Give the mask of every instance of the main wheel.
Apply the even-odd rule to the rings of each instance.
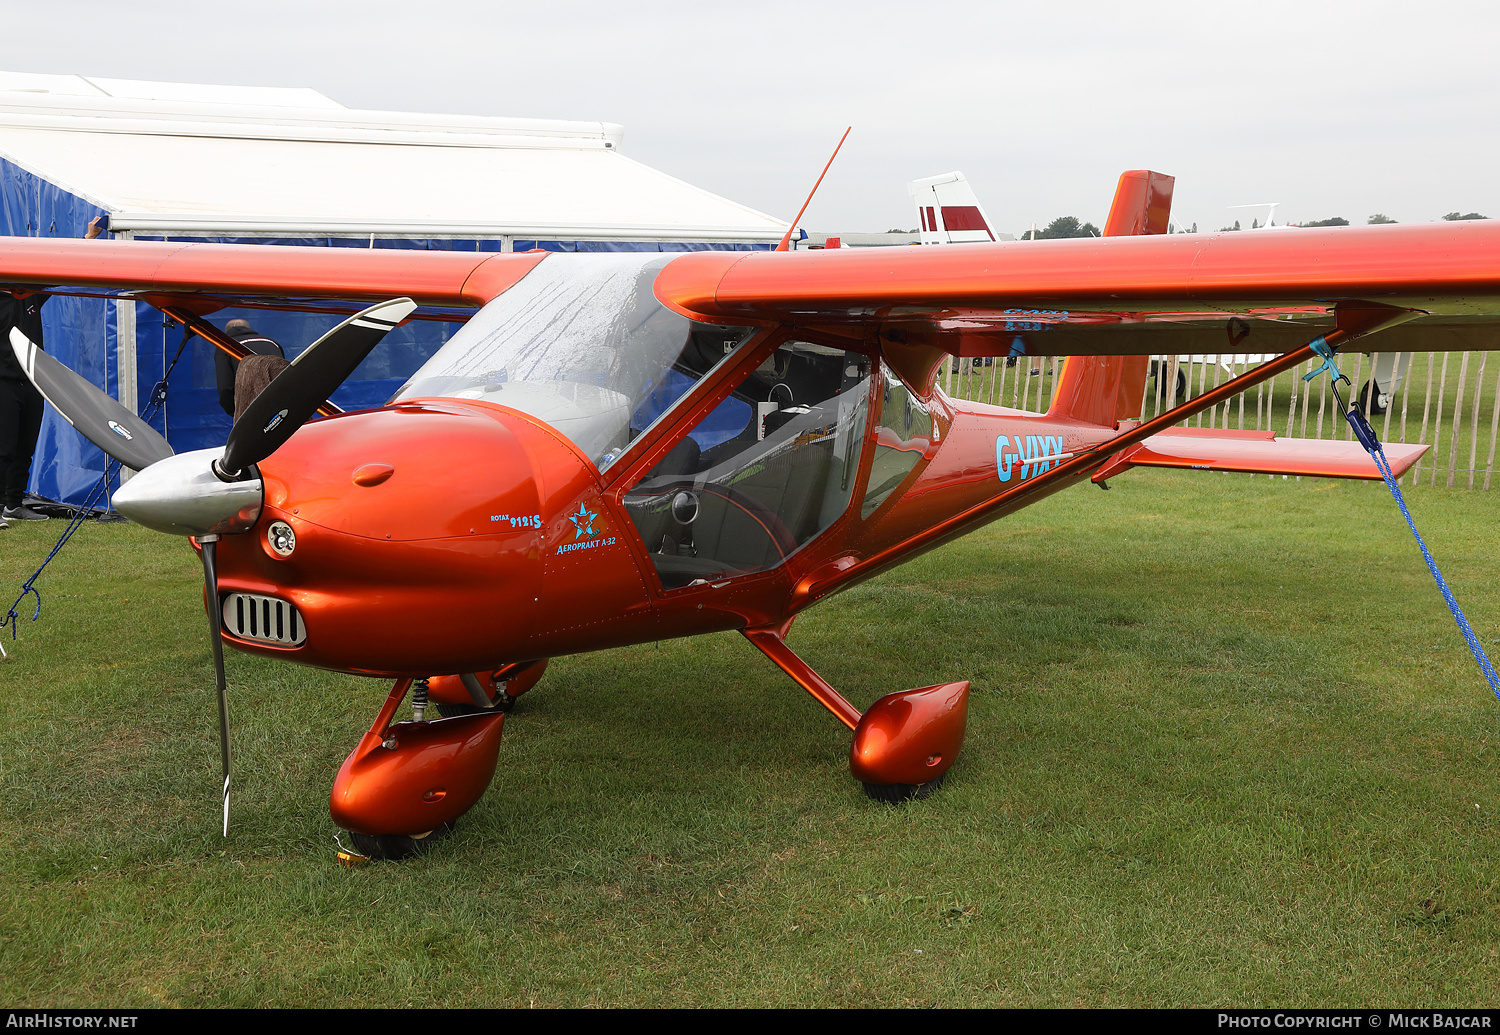
[[[446,823],[433,830],[423,833],[408,835],[391,834],[385,835],[370,835],[353,831],[348,832],[355,848],[359,853],[373,860],[397,860],[407,858],[427,851],[433,843],[451,834],[455,823]]]
[[[1168,390],[1166,374],[1169,370],[1168,364],[1162,363],[1159,367],[1160,376],[1157,377],[1157,392],[1159,400],[1163,403],[1167,402]],[[1180,403],[1186,399],[1188,385],[1185,373],[1180,367],[1177,372],[1176,383],[1176,401]]]
[[[469,715],[486,714],[492,711],[501,711],[509,714],[513,708],[514,698],[511,705],[502,705],[492,709],[483,709],[471,704],[452,704],[441,702],[437,705],[438,712],[444,718],[450,718]]]
[[[947,773],[945,772],[932,780],[919,785],[901,784],[884,785],[867,783],[862,784],[865,794],[873,800],[890,803],[902,803],[910,800],[924,798],[938,790],[945,780]]]
[[[1361,389],[1359,397],[1358,408],[1368,416],[1379,416],[1384,414],[1388,408],[1389,400],[1386,394],[1381,392],[1377,389],[1372,393],[1371,381],[1366,381]]]

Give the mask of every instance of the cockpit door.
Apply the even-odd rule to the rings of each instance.
[[[664,588],[669,590],[775,568],[829,527],[849,509],[860,468],[869,409],[871,359],[859,353],[794,341],[785,343],[745,377],[719,406],[703,417],[663,459],[625,492],[622,501],[652,561]]]

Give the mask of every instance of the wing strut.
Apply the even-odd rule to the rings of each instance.
[[[920,553],[958,537],[1016,507],[1027,497],[1048,493],[1104,464],[1111,456],[1284,371],[1321,356],[1315,344],[1335,351],[1350,341],[1421,316],[1420,312],[1385,306],[1360,305],[1337,310],[1338,327],[1295,351],[1283,354],[1093,448],[1080,451],[1067,460],[1005,492],[934,525],[901,544],[872,555],[841,571],[837,577],[809,585],[790,600],[790,609],[798,612],[837,589],[873,576]]]
[[[186,330],[202,338],[236,360],[243,360],[254,353],[216,327],[189,310],[180,306],[160,303],[157,308],[170,318],[182,324]],[[315,412],[321,416],[332,416],[342,412],[341,408],[330,402],[324,401]]]

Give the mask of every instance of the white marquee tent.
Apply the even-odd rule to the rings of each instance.
[[[228,87],[0,72],[0,235],[79,237],[96,215],[120,238],[485,251],[755,249],[775,246],[788,224],[640,164],[622,154],[623,130],[618,124],[354,110],[310,89]],[[44,309],[46,347],[137,410],[148,386],[162,378],[175,351],[155,310],[134,301],[55,297]],[[169,404],[159,424],[178,450],[220,444],[229,427],[213,388],[212,355],[187,354],[172,374]],[[79,501],[104,468],[101,455],[49,411],[33,470],[32,491],[53,499]],[[347,407],[378,404],[448,335],[451,324],[429,323],[399,332],[361,367],[336,399]],[[257,313],[256,328],[279,338],[291,357],[333,323],[332,317]]]
[[[429,238],[751,243],[774,244],[785,233],[786,223],[629,160],[621,151],[623,128],[617,124],[349,110],[313,90],[212,87],[0,72],[0,156],[108,211],[111,231],[142,235],[326,236],[389,235]]]

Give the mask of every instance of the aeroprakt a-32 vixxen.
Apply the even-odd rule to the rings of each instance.
[[[331,814],[369,856],[406,855],[473,806],[493,777],[505,713],[554,657],[679,636],[737,629],[852,731],[851,770],[874,798],[899,799],[934,789],[958,756],[966,726],[967,681],[890,693],[861,713],[786,646],[793,618],[817,601],[1070,485],[1143,465],[1360,478],[1379,477],[1360,445],[1172,425],[1314,355],[1312,344],[1389,352],[1491,348],[1500,316],[1500,222],[1336,228],[1287,234],[1165,235],[1173,179],[1141,170],[1123,175],[1102,239],[777,253],[494,254],[8,239],[0,244],[0,283],[20,289],[136,293],[233,355],[244,350],[202,318],[236,301],[286,306],[379,301],[305,350],[237,419],[225,448],[176,454],[152,428],[16,334],[13,347],[47,398],[85,435],[138,474],[116,493],[116,509],[147,527],[191,537],[202,557],[219,679],[227,828],[229,758],[221,641],[245,652],[394,681],[384,705],[334,781]],[[474,310],[467,323],[380,409],[339,414],[324,401],[393,325],[458,305]],[[947,398],[935,377],[948,357],[1068,356],[1050,410],[1036,414]],[[1139,420],[1149,355],[1226,350],[1278,358],[1148,422]],[[1387,454],[1399,475],[1427,447],[1395,446]],[[395,721],[408,696],[414,717]]]

